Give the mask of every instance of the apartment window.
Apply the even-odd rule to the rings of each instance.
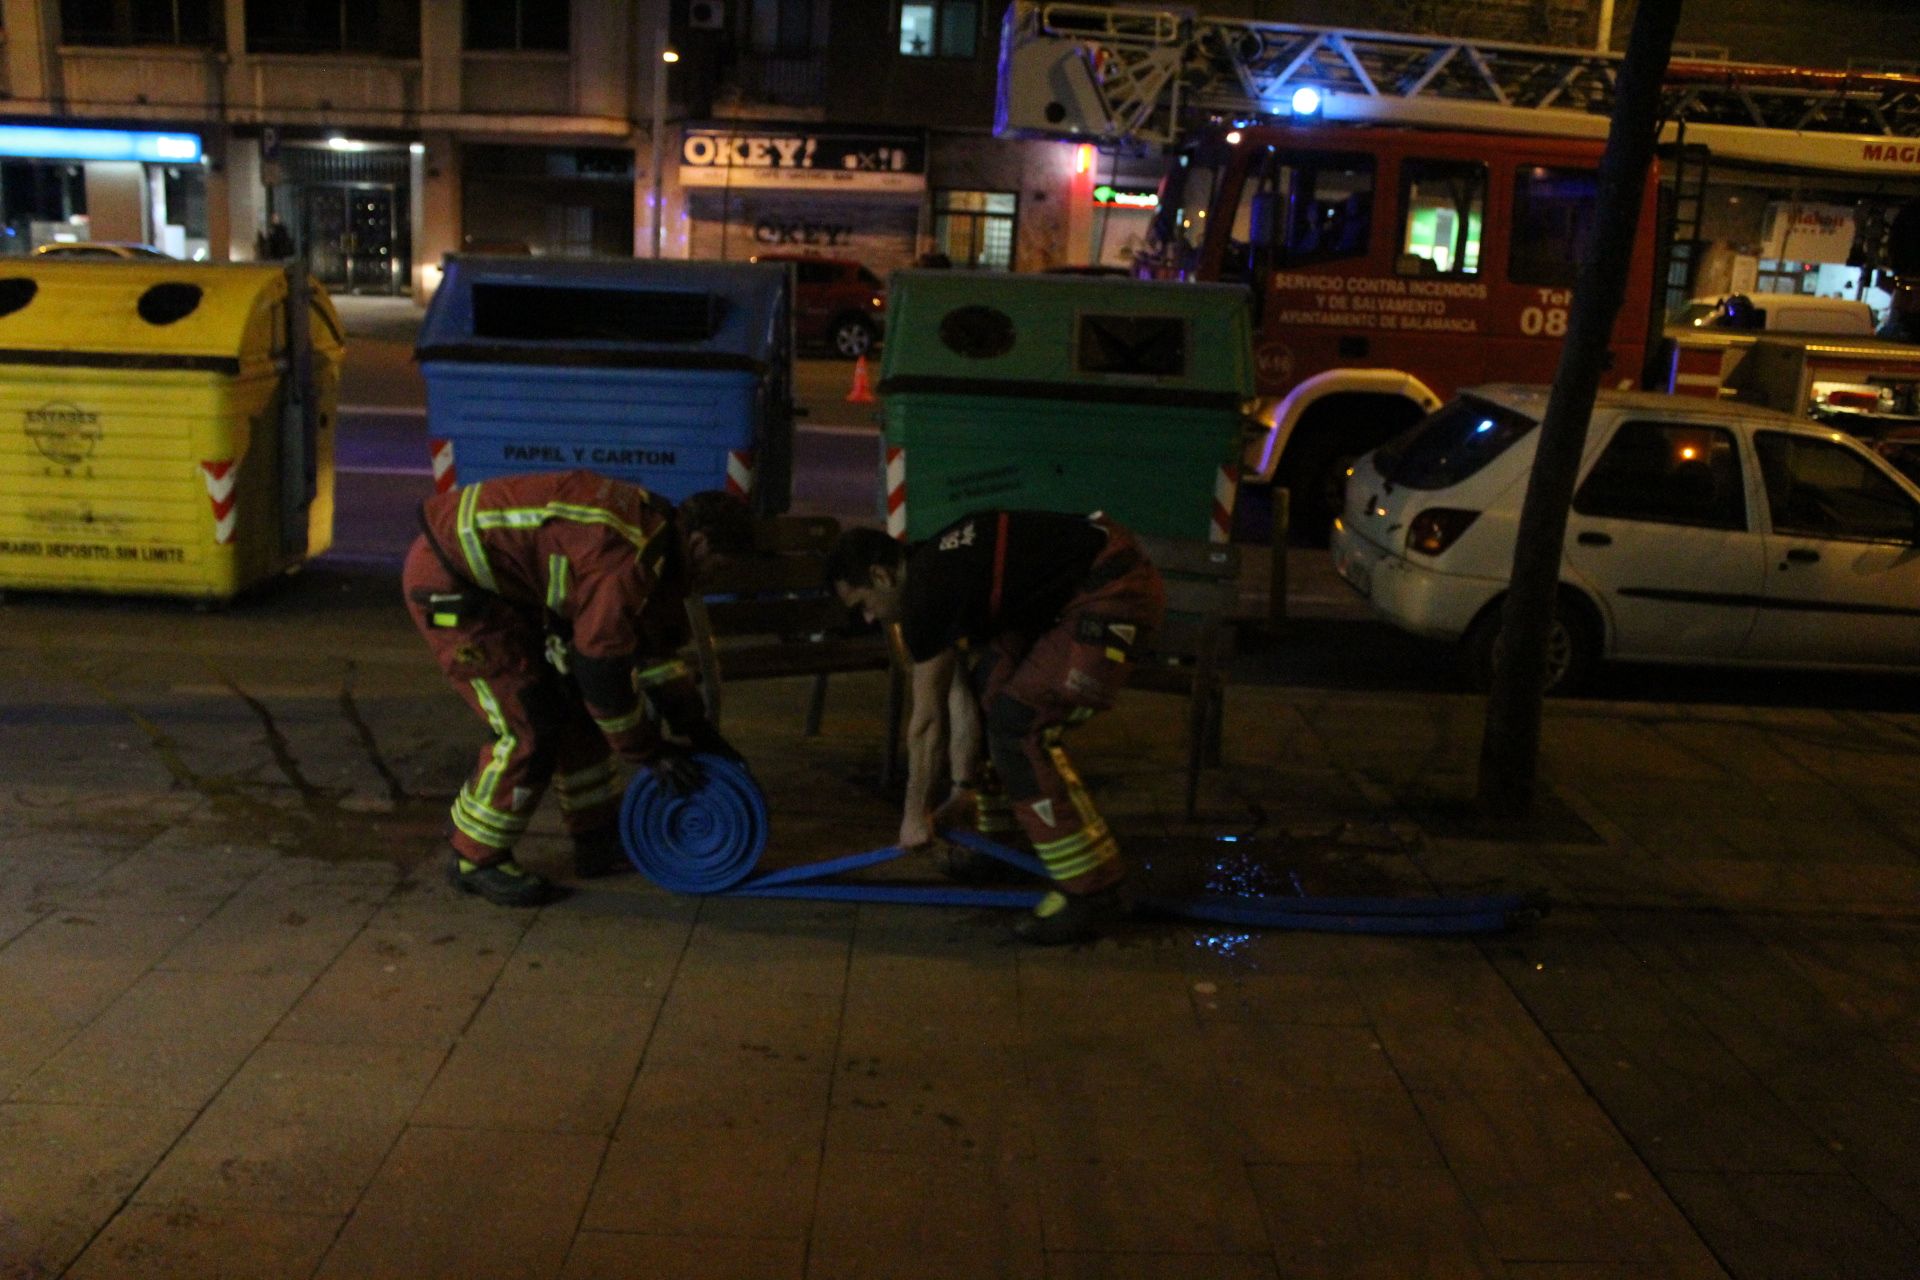
[[[755,0],[751,14],[752,41],[755,52],[790,57],[804,56],[814,52],[814,0]]]
[[[420,0],[246,0],[247,51],[258,54],[324,54],[355,53],[408,58],[419,57]]]
[[[467,0],[465,46],[469,50],[504,51],[549,51],[566,52],[570,50],[570,5],[562,0]]]
[[[219,42],[215,15],[219,7],[215,0],[60,0],[62,39],[67,44],[99,46],[159,45],[205,46]]]
[[[899,53],[908,56],[972,58],[977,50],[980,19],[979,0],[928,0],[920,3],[902,2],[899,9]]]
[[[954,266],[1009,270],[1012,264],[1018,198],[1016,193],[956,190],[938,191],[935,201],[933,236],[936,250],[946,255]]]

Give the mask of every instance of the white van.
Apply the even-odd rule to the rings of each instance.
[[[1693,298],[1671,318],[1672,327],[1687,330],[1717,330],[1746,333],[1773,332],[1871,337],[1876,332],[1873,311],[1864,301],[1806,295],[1804,294],[1736,294],[1718,298]]]

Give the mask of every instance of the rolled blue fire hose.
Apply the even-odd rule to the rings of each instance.
[[[900,857],[899,845],[757,875],[753,872],[769,840],[768,810],[759,786],[743,766],[717,755],[696,756],[706,778],[690,796],[675,796],[648,772],[639,772],[627,790],[620,812],[620,837],[630,860],[649,880],[673,892],[922,905],[1031,909],[1044,891],[851,882],[829,879]],[[1285,897],[1254,895],[1144,898],[1137,905],[1151,914],[1237,927],[1380,934],[1469,934],[1505,931],[1538,915],[1544,909],[1537,899],[1510,894],[1460,897]],[[942,830],[942,838],[1045,880],[1046,870],[1038,860],[966,830]]]

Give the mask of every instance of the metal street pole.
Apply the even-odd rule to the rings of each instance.
[[[662,258],[664,237],[663,170],[665,158],[664,136],[666,123],[668,67],[678,60],[678,54],[669,47],[665,7],[663,3],[656,35],[652,68],[653,86],[652,102],[651,215],[652,258]]]

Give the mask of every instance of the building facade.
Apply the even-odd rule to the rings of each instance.
[[[878,272],[929,259],[964,267],[1021,270],[1125,261],[1144,233],[1161,160],[1058,142],[1005,142],[992,137],[1002,0],[119,0],[0,0],[0,253],[25,253],[53,238],[145,241],[182,256],[222,260],[271,255],[289,239],[333,289],[427,296],[450,251],[740,257],[795,251],[857,259]],[[1220,0],[1203,8],[1231,15],[1587,45],[1623,40],[1632,0],[1289,0],[1288,4]],[[1920,48],[1920,11],[1907,0],[1862,0],[1847,32],[1808,19],[1820,6],[1701,0],[1688,6],[1681,39],[1734,59],[1843,65],[1864,52],[1828,45],[1870,29],[1888,50]],[[1793,178],[1764,175],[1703,208],[1698,235],[1728,242],[1696,246],[1702,278],[1744,279],[1746,257],[1791,272],[1792,239],[1768,256],[1767,210],[1786,202],[1788,221],[1800,216]],[[1823,204],[1844,203],[1844,193],[1801,186]]]

